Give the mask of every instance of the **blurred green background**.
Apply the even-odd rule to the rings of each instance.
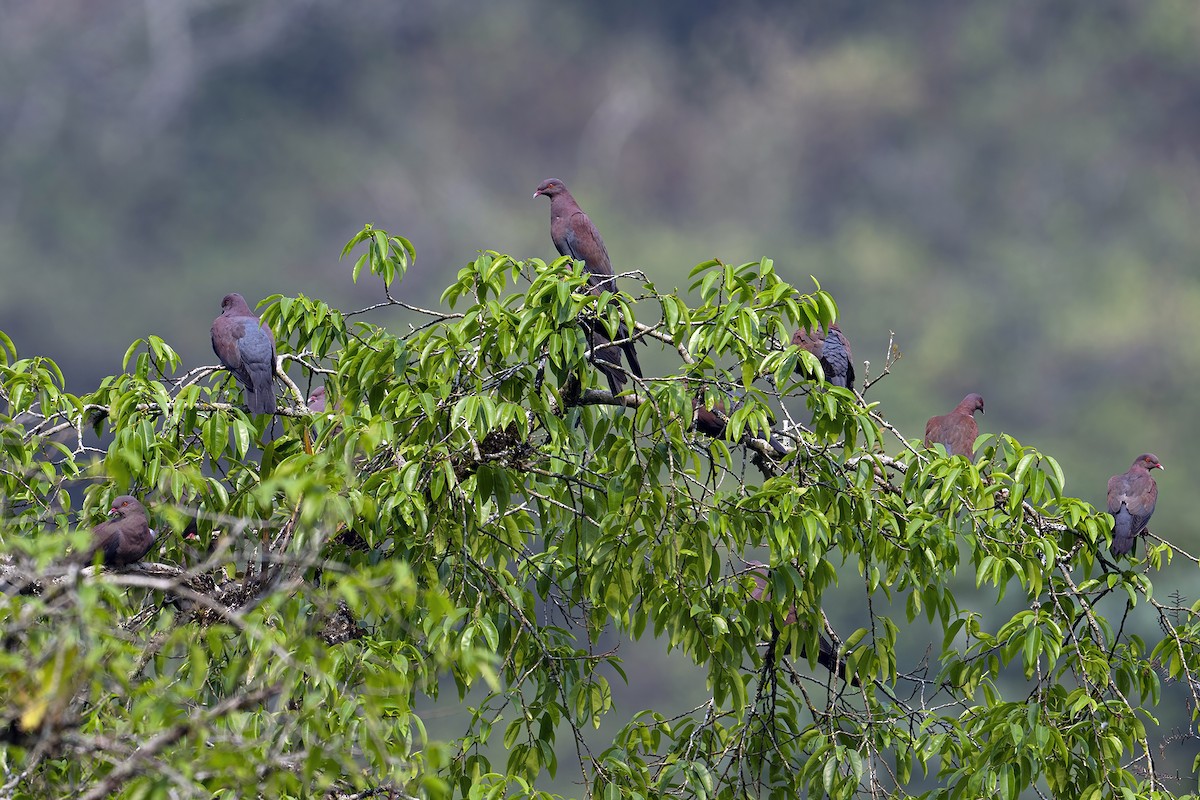
[[[82,0],[4,3],[0,40],[0,324],[24,356],[50,355],[66,370],[72,391],[83,392],[114,371],[133,338],[161,334],[193,365],[213,362],[207,330],[225,292],[241,291],[252,304],[270,293],[317,295],[350,309],[381,296],[370,280],[355,288],[337,253],[367,221],[411,238],[419,260],[397,292],[405,300],[432,305],[457,269],[483,249],[551,258],[547,203],[530,195],[544,177],[562,177],[602,232],[618,271],[642,268],[661,290],[686,286],[690,266],[713,256],[736,263],[768,256],[802,289],[813,275],[837,297],[856,357],[878,375],[892,332],[904,358],[868,395],[911,438],[971,390],[988,400],[981,430],[1007,432],[1061,460],[1070,492],[1102,506],[1106,479],[1149,450],[1165,463],[1152,530],[1188,550],[1200,550],[1187,501],[1195,481],[1193,411],[1200,363],[1200,7],[1192,0],[805,2],[678,0],[571,4],[551,0],[245,3],[223,0],[98,4]],[[1191,603],[1200,592],[1194,567],[1181,559],[1156,580],[1160,598],[1177,589]],[[676,367],[668,353],[649,353],[648,375]],[[374,318],[399,327],[399,314]]]

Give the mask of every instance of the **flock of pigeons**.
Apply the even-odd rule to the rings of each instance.
[[[276,412],[273,384],[276,366],[274,333],[254,315],[241,294],[230,293],[222,299],[222,311],[210,328],[213,349],[223,366],[231,371],[244,389],[247,408],[256,415]],[[616,277],[601,235],[562,182],[554,178],[543,181],[533,194],[550,198],[551,238],[559,254],[583,263],[590,293],[616,292]],[[1137,457],[1128,471],[1108,481],[1108,511],[1114,518],[1113,555],[1119,556],[1132,551],[1137,535],[1143,532],[1153,512],[1158,490],[1149,470],[1164,468],[1155,455],[1148,453]],[[143,504],[127,495],[116,498],[111,509],[112,518],[94,529],[93,543],[76,561],[89,564],[98,557],[105,566],[126,566],[142,559],[156,540]],[[627,375],[620,362],[623,353],[630,372],[639,379],[643,377],[633,338],[622,321],[612,338],[595,320],[580,320],[595,366],[602,372],[614,396],[624,387]],[[950,413],[930,418],[925,426],[925,446],[942,445],[949,456],[960,455],[972,460],[979,431],[973,413],[985,411],[981,395],[971,392]],[[823,331],[796,330],[791,343],[811,353],[821,364],[827,383],[854,390],[855,374],[850,344],[836,322]],[[694,402],[694,429],[713,438],[725,437],[724,403],[709,409],[697,398]],[[310,411],[324,413],[326,396],[323,385],[308,398]],[[780,455],[788,452],[787,447],[768,430],[760,432]]]
[[[550,197],[551,238],[559,254],[584,263],[591,293],[598,295],[605,291],[615,292],[615,273],[599,232],[560,179],[548,179],[540,184],[533,195]],[[1115,520],[1112,552],[1116,557],[1131,551],[1137,535],[1144,531],[1156,504],[1157,487],[1148,470],[1164,468],[1156,456],[1147,453],[1139,456],[1127,472],[1112,477],[1108,484],[1108,510]],[[949,456],[959,455],[974,460],[974,443],[980,433],[973,413],[985,411],[982,395],[970,393],[950,413],[930,418],[926,425],[924,443],[928,448],[941,443]],[[823,331],[796,330],[791,343],[813,354],[819,361],[828,383],[853,390],[855,375],[850,344],[836,322]],[[614,394],[623,386],[626,378],[620,367],[620,351],[625,353],[631,373],[643,378],[631,338],[622,324],[614,341],[593,323],[583,323],[596,366],[605,375]],[[694,401],[694,428],[714,438],[725,435],[724,406],[718,402],[710,411],[698,401]],[[766,430],[765,436],[776,451],[786,453],[786,447]]]

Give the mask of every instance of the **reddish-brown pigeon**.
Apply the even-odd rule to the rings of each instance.
[[[155,533],[149,526],[148,514],[144,506],[134,496],[124,495],[116,498],[112,504],[109,519],[94,528],[91,546],[76,559],[76,563],[91,564],[98,554],[103,565],[110,567],[123,567],[140,561],[149,551],[155,540]]]
[[[599,232],[561,181],[552,178],[544,181],[537,187],[533,197],[546,196],[550,198],[551,238],[559,254],[584,263],[591,293],[598,296],[605,291],[616,292],[615,274],[608,254]],[[639,378],[643,377],[633,342],[624,340],[619,346],[609,344],[613,341],[599,323],[589,322],[584,325],[593,361],[605,376],[613,393],[619,392],[627,379],[620,367],[620,352],[624,352],[631,372]],[[628,339],[629,333],[622,322],[616,331],[617,341]]]
[[[926,426],[924,443],[927,448],[937,444],[942,444],[949,455],[961,455],[972,460],[974,443],[979,434],[978,427],[973,415],[975,411],[984,412],[984,401],[980,394],[972,393],[965,396],[961,402],[948,414],[930,418]]]
[[[323,386],[318,386],[310,395],[307,400],[307,405],[309,410],[314,413],[324,413],[326,410],[326,388]]]
[[[1157,486],[1150,473],[1152,469],[1165,469],[1154,454],[1145,453],[1136,458],[1127,472],[1111,477],[1108,482],[1108,511],[1114,518],[1113,540],[1111,550],[1115,557],[1132,551],[1136,536],[1144,531],[1155,508],[1158,493]]]
[[[820,361],[827,383],[853,390],[855,377],[851,348],[838,323],[832,323],[827,334],[822,334],[819,328],[812,334],[803,329],[798,330],[793,334],[792,343],[811,353]],[[796,372],[803,372],[798,364]]]
[[[275,367],[275,345],[273,333],[251,311],[242,295],[233,292],[222,299],[222,314],[215,319],[211,328],[211,338],[214,351],[224,366],[230,370],[245,390],[246,404],[252,414],[274,413],[276,409],[273,382]]]
[[[699,397],[693,399],[693,410],[694,414],[693,427],[699,432],[712,438],[723,438],[726,430],[726,423],[718,416],[718,412],[724,413],[725,405],[723,401],[718,400],[711,410],[706,408]]]
[[[862,686],[857,676],[848,676],[846,662],[838,659],[836,651],[832,643],[824,634],[819,634],[817,662],[831,673],[837,673],[843,682],[848,682],[855,687]],[[749,562],[755,569],[750,573],[755,585],[750,595],[754,600],[762,602],[767,599],[770,570],[768,565],[756,562]],[[791,625],[797,622],[796,608],[792,605],[783,621],[784,625]],[[807,658],[807,653],[802,649],[797,655],[801,658]]]
[[[715,439],[725,439],[727,420],[722,418],[725,413],[725,402],[717,399],[712,410],[705,407],[704,401],[698,397],[693,399],[693,405],[694,415],[693,426],[696,431]],[[754,432],[756,438],[764,438],[778,454],[785,455],[789,452],[785,444],[768,429]]]

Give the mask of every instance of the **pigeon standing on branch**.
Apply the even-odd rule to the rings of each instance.
[[[605,246],[597,229],[560,180],[551,178],[544,181],[537,187],[533,197],[544,196],[550,197],[551,238],[559,254],[584,263],[591,294],[599,296],[605,291],[616,292],[615,274]],[[598,321],[588,321],[583,324],[594,363],[606,377],[613,395],[618,393],[625,384],[626,377],[620,366],[620,352],[625,353],[630,372],[638,378],[643,377],[633,341],[622,341],[619,346],[611,344],[612,340]],[[629,333],[622,321],[616,333],[617,341],[628,340]]]
[[[1120,556],[1132,551],[1137,536],[1144,531],[1155,508],[1158,492],[1156,483],[1150,473],[1152,469],[1165,469],[1155,455],[1147,453],[1137,457],[1127,472],[1109,478],[1107,489],[1108,512],[1114,517],[1113,539],[1111,551],[1114,556]]]
[[[94,528],[91,546],[74,560],[76,564],[91,564],[99,553],[100,562],[107,567],[123,567],[140,561],[149,551],[155,540],[155,532],[150,528],[146,509],[137,499],[129,495],[122,495],[113,501],[110,511],[112,518]]]
[[[703,400],[696,396],[693,400],[693,426],[695,430],[714,439],[725,439],[727,424],[724,401],[718,399],[711,410],[706,408]],[[771,429],[751,431],[756,438],[765,439],[778,455],[786,455],[789,451],[787,447],[774,433]]]
[[[853,390],[855,377],[850,344],[842,332],[838,323],[834,323],[830,326],[824,341],[823,351],[820,358],[827,379],[831,384]]]
[[[857,675],[848,675],[846,662],[838,657],[837,650],[824,632],[820,632],[817,641],[818,649],[816,661],[832,674],[836,674],[844,682],[859,688],[861,683]],[[750,574],[754,583],[751,596],[754,601],[767,603],[771,601],[769,589],[770,571],[768,565],[756,562],[750,562],[753,569]],[[782,621],[785,626],[796,624],[798,617],[796,607],[792,605]],[[796,656],[806,659],[809,655],[802,645]]]
[[[827,382],[835,386],[843,387],[853,390],[855,375],[850,344],[842,332],[838,323],[832,323],[824,336],[819,328],[812,334],[801,328],[793,334],[792,343],[814,355],[820,362]],[[799,374],[804,372],[803,368],[798,364],[796,370]]]
[[[222,314],[215,319],[211,328],[212,346],[221,363],[232,372],[245,390],[246,404],[252,414],[271,414],[277,410],[273,387],[276,353],[273,333],[251,311],[242,295],[232,292],[222,299]]]
[[[961,455],[972,461],[974,443],[979,434],[978,427],[973,415],[975,411],[984,412],[984,401],[981,395],[974,392],[965,396],[961,402],[948,414],[932,417],[927,421],[924,443],[927,448],[941,443],[949,455]]]

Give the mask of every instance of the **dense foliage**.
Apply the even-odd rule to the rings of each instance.
[[[580,265],[486,253],[463,268],[432,311],[401,302],[391,292],[415,258],[407,240],[367,227],[347,245],[355,273],[383,280],[381,304],[349,314],[307,297],[270,297],[263,316],[276,333],[286,377],[278,415],[246,417],[234,382],[212,366],[185,370],[171,345],[152,335],[129,348],[124,370],[84,397],[67,395],[59,369],[45,358],[20,359],[5,337],[0,385],[3,599],[0,609],[0,797],[536,796],[549,775],[579,774],[585,797],[969,797],[1174,797],[1188,785],[1160,768],[1157,707],[1168,689],[1200,708],[1198,610],[1156,599],[1150,576],[1178,553],[1165,541],[1138,544],[1145,559],[1105,563],[1111,519],[1063,492],[1064,474],[1054,459],[1003,435],[986,438],[975,465],[904,439],[866,395],[824,385],[818,362],[788,343],[795,327],[830,323],[838,310],[824,290],[800,294],[767,261],[695,267],[696,306],[642,278],[636,294],[586,295]],[[612,681],[638,680],[600,640],[611,632],[650,642],[704,669],[710,698],[686,714],[614,706]],[[152,562],[122,571],[62,566],[65,549],[80,546],[108,498],[129,491],[143,497],[162,525]],[[614,398],[589,366],[579,316],[626,322],[641,346],[675,353],[679,367]],[[1163,635],[1146,642],[1096,606],[1108,594],[1154,610]],[[691,431],[693,408],[730,397],[727,439],[710,440]],[[425,718],[463,701],[461,736],[431,737]],[[426,319],[402,333],[372,321],[400,305]],[[795,450],[781,459],[755,435],[772,418]],[[857,628],[834,631],[823,607],[851,605]],[[926,635],[930,656],[920,663],[903,656],[900,638]],[[331,394],[327,413],[308,412],[306,390],[323,382]],[[958,577],[982,588],[969,608],[955,598]],[[614,718],[620,727],[600,745],[589,729]]]

